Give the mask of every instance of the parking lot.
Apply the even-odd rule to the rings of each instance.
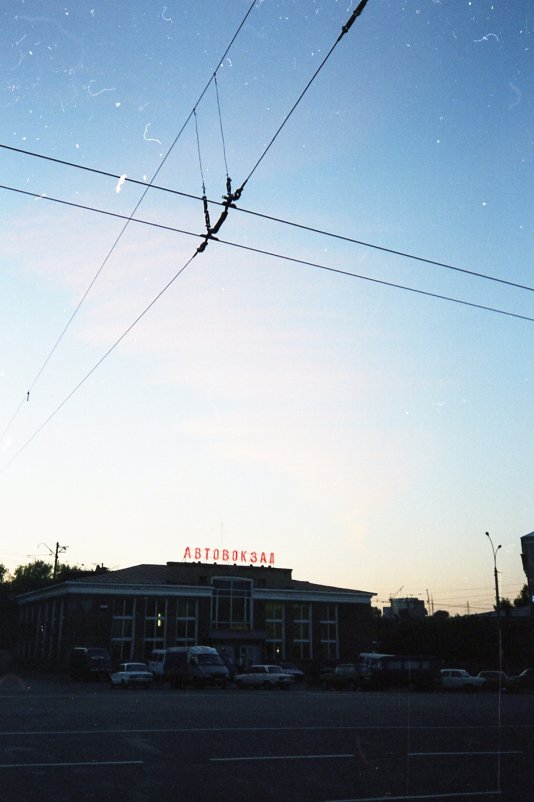
[[[325,691],[295,687],[288,691],[238,690],[175,691],[160,685],[147,690],[112,690],[106,683],[78,683],[65,678],[11,677],[0,679],[0,799],[10,802],[31,802],[35,800],[190,800],[222,802],[293,800],[300,802],[368,802],[372,800],[498,799],[510,802],[532,802],[534,781],[530,767],[534,759],[534,694],[505,695],[485,694]]]

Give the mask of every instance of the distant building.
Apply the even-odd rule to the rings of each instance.
[[[385,618],[423,618],[427,616],[427,611],[424,602],[414,597],[406,597],[402,598],[394,598],[390,599],[390,606],[384,607],[383,614]]]
[[[354,658],[369,640],[372,620],[371,592],[334,587],[292,579],[292,570],[267,566],[235,565],[194,562],[169,562],[165,565],[143,564],[119,570],[94,574],[23,594],[17,598],[20,615],[19,657],[41,663],[64,665],[70,648],[77,645],[107,647],[115,662],[147,658],[154,648],[199,644],[215,646],[237,662],[288,660],[310,665],[327,660],[349,660]]]

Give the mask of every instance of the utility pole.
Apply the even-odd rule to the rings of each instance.
[[[59,564],[59,554],[65,552],[69,546],[61,546],[57,541],[55,546],[55,550],[52,550],[46,543],[42,542],[39,546],[44,545],[48,550],[50,555],[55,557],[54,558],[53,572],[52,576],[54,580],[56,578]]]
[[[494,569],[495,594],[496,602],[496,613],[497,619],[498,639],[499,661],[499,669],[502,670],[503,655],[502,654],[502,639],[501,616],[501,609],[498,580],[497,559],[497,553],[501,547],[500,543],[496,549],[488,531],[484,533],[488,538],[491,545],[493,555]]]
[[[53,578],[54,579],[56,578],[58,569],[59,561],[59,553],[62,553],[66,551],[68,547],[66,546],[60,546],[59,542],[56,542],[55,553],[54,557]]]

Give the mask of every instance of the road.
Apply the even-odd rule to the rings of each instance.
[[[112,690],[105,684],[76,683],[64,678],[5,678],[0,679],[0,802],[55,802],[59,800],[138,801],[237,802],[366,802],[382,800],[502,800],[506,802],[531,802],[534,796],[534,694],[502,695],[490,694],[324,691],[294,688],[289,691],[239,691],[235,690],[175,691],[163,686],[145,690]]]

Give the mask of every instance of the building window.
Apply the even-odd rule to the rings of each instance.
[[[133,598],[115,598],[113,604],[112,631],[112,659],[117,662],[121,662],[131,660],[133,656],[135,601]]]
[[[325,604],[320,606],[319,613],[319,629],[320,639],[321,657],[325,659],[339,659],[338,634],[338,622],[337,605],[333,604]]]
[[[165,648],[165,625],[167,613],[167,601],[164,599],[146,599],[145,614],[144,637],[144,654],[147,659],[149,657],[153,649],[160,649]]]
[[[192,599],[177,599],[176,626],[176,636],[175,641],[177,646],[190,646],[196,644],[197,634],[197,601]]]
[[[265,607],[265,623],[267,636],[266,639],[266,657],[273,660],[285,658],[284,641],[284,606],[282,602],[266,602]]]
[[[312,660],[311,622],[312,624],[311,608],[311,604],[302,604],[298,603],[293,605],[293,646],[294,658],[298,660]]]
[[[251,580],[213,578],[212,583],[213,590],[212,601],[212,625],[213,629],[237,630],[251,630],[251,590],[252,584]]]

